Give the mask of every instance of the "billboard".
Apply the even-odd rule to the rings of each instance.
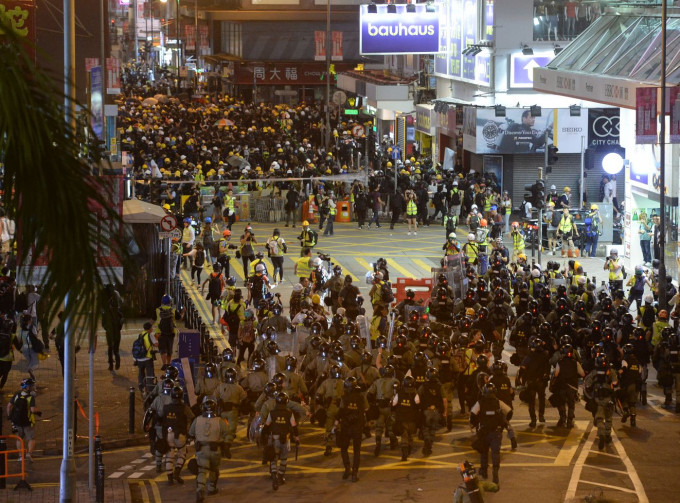
[[[439,52],[440,31],[439,4],[409,4],[416,8],[415,12],[406,12],[407,5],[370,5],[376,9],[375,13],[368,13],[369,5],[363,4],[360,9],[360,53],[364,55],[403,54],[430,54]],[[387,11],[388,7],[395,8],[397,12],[391,13]]]

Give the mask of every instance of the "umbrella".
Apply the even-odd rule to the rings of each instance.
[[[142,106],[147,107],[153,106],[157,104],[158,102],[158,100],[154,98],[147,98],[142,101]]]
[[[162,94],[157,94],[152,97],[158,101],[158,102],[163,103],[167,103],[169,100],[167,96]]]
[[[214,125],[219,127],[232,126],[234,125],[234,122],[228,119],[222,118],[221,118],[214,123]]]
[[[236,167],[240,167],[248,163],[246,163],[245,159],[240,156],[235,155],[231,155],[233,156],[228,157],[226,161],[230,166]]]

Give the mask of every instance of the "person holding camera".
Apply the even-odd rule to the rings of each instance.
[[[249,263],[256,258],[255,257],[254,247],[257,242],[255,235],[249,223],[240,238],[240,257],[242,261],[244,274],[248,276],[249,270]]]
[[[610,252],[610,256],[605,260],[604,269],[609,271],[609,283],[610,291],[623,290],[624,270],[623,261],[619,258],[617,249],[612,248]]]
[[[557,230],[557,235],[562,238],[562,257],[566,254],[570,257],[578,256],[574,245],[574,238],[579,236],[578,232],[568,208],[563,208],[563,215],[559,222]],[[565,250],[565,244],[568,245],[568,250]]]

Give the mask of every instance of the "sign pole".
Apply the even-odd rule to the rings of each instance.
[[[167,238],[166,240],[167,258],[166,291],[167,294],[170,295],[171,287],[171,258],[172,260],[171,238]]]
[[[667,0],[662,0],[661,39],[661,103],[660,118],[659,145],[660,177],[660,223],[661,231],[659,235],[659,248],[660,252],[659,261],[659,279],[658,283],[659,303],[660,309],[667,309],[666,280],[665,250],[666,222],[666,210],[665,191],[666,187],[665,178],[665,153],[666,141],[665,137],[666,131],[665,113],[666,97],[666,83],[667,21]]]

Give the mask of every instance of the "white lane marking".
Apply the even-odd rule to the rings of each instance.
[[[118,470],[125,471],[127,471],[133,469],[134,467],[130,465],[124,465],[126,466],[119,467]]]
[[[134,465],[140,464],[146,462],[146,459],[142,458],[140,459],[138,459],[131,461],[131,464]]]
[[[151,465],[145,466],[140,469],[143,471],[147,471],[151,470],[155,468],[155,465],[153,464]]]
[[[148,452],[141,456],[144,458],[150,458],[154,455],[152,453]]]
[[[597,435],[597,431],[595,428],[591,428],[586,440],[583,445],[581,452],[574,466],[566,494],[565,501],[570,501],[575,497],[582,470],[591,448],[593,442]]]
[[[603,487],[623,492],[634,494],[637,491],[629,489],[607,484],[596,482],[589,481],[581,479],[580,483],[597,486],[599,487]],[[643,501],[641,498],[639,501]],[[648,500],[643,500],[646,501]]]
[[[124,473],[125,472],[118,471],[109,475],[108,478],[115,479],[121,477]]]
[[[615,447],[628,472],[628,474],[633,484],[640,503],[648,503],[648,499],[644,490],[644,487],[635,469],[633,464],[625,451],[621,442],[616,435],[614,430],[612,430],[612,440]]]
[[[664,416],[674,416],[675,414],[665,408],[663,404],[663,398],[655,399],[648,396],[647,405],[654,409],[657,412]]]
[[[616,473],[620,474],[624,474],[628,473],[624,470],[618,470],[610,468],[603,467],[586,463],[585,466],[589,468],[593,468],[599,470]]]
[[[143,476],[145,474],[142,472],[136,472],[128,476],[129,479],[137,479]]]

